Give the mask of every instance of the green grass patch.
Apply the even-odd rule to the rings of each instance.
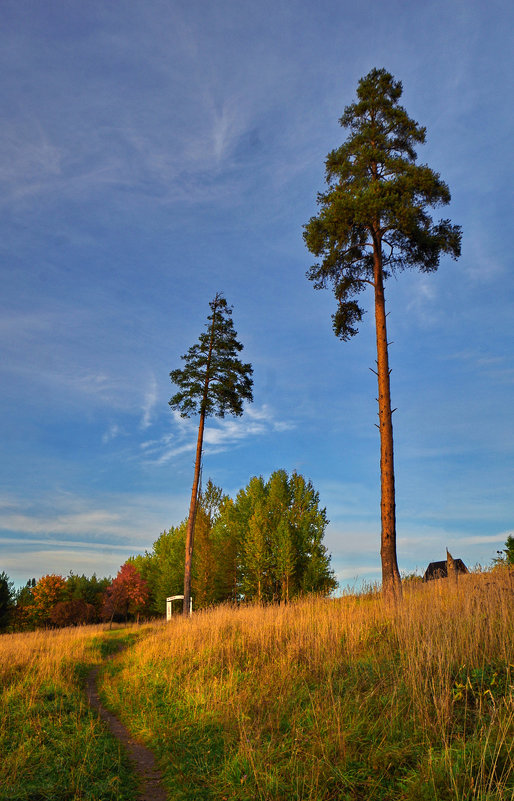
[[[85,676],[101,654],[110,652],[124,638],[119,636],[94,636],[77,660],[66,648],[64,639],[62,657],[51,664],[46,663],[44,653],[34,658],[25,667],[14,672],[2,688],[0,703],[0,801],[128,801],[136,798],[136,784],[126,756],[87,703],[84,685]]]

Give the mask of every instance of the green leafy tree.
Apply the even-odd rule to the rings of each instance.
[[[166,597],[181,594],[184,578],[184,563],[186,520],[179,525],[161,533],[150,551],[129,558],[128,562],[133,565],[147,583],[149,590],[149,596],[145,614],[163,615],[166,607]],[[208,606],[220,600],[225,600],[227,596],[219,597],[218,580],[218,570],[221,570],[222,553],[218,551],[217,539],[213,536],[213,527],[219,515],[219,509],[226,499],[221,489],[209,479],[205,488],[199,495],[195,524],[195,547],[192,568],[192,591],[194,596],[195,608]]]
[[[244,401],[253,401],[252,390],[252,367],[237,358],[244,346],[238,341],[231,317],[232,311],[222,294],[218,293],[210,303],[211,314],[207,318],[206,331],[200,335],[199,340],[182,358],[186,365],[169,373],[171,380],[180,390],[168,401],[171,408],[180,412],[181,416],[199,415],[199,424],[194,476],[186,534],[183,611],[185,615],[189,614],[191,591],[191,581],[195,518],[197,506],[205,421],[208,416],[224,417],[226,413],[236,416],[242,416]]]
[[[381,452],[381,553],[383,590],[388,596],[401,598],[401,581],[397,565],[393,438],[384,283],[391,274],[409,267],[416,267],[423,272],[436,271],[442,253],[457,258],[460,254],[461,231],[446,218],[435,223],[427,210],[450,203],[450,191],[438,174],[425,165],[416,164],[416,146],[425,142],[425,129],[409,117],[399,102],[403,85],[383,69],[374,69],[359,81],[356,102],[346,107],[339,123],[349,132],[346,141],[337,149],[329,153],[326,162],[327,191],[318,195],[319,214],[311,218],[304,231],[304,237],[308,250],[321,260],[307,272],[316,289],[333,286],[337,307],[333,320],[334,333],[344,341],[356,334],[364,312],[356,299],[366,287],[371,287],[374,297],[377,355],[378,400]]]
[[[240,595],[241,561],[241,548],[239,518],[239,514],[233,500],[225,495],[221,502],[214,520],[211,536],[213,545],[214,579],[214,600],[218,602],[229,601],[236,602]]]
[[[275,530],[274,545],[274,553],[275,569],[277,581],[276,588],[276,596],[281,598],[281,600],[287,602],[290,596],[290,587],[292,578],[294,571],[294,550],[291,535],[291,531],[290,526],[287,520],[281,518]]]
[[[84,574],[80,575],[71,572],[66,579],[66,593],[69,600],[80,600],[94,607],[95,611],[95,619],[99,618],[100,611],[105,591],[111,583],[111,578],[106,578],[98,579],[95,573],[90,578]],[[81,607],[77,606],[77,610]]]
[[[286,471],[278,470],[265,482],[262,477],[253,477],[245,489],[240,491],[235,500],[222,506],[214,531],[223,531],[225,542],[232,545],[236,592],[234,598],[249,601],[266,602],[291,599],[303,593],[329,594],[337,585],[323,539],[328,522],[325,509],[319,507],[319,496],[310,482],[295,472],[289,478]]]
[[[214,555],[212,537],[212,527],[211,522],[199,499],[196,514],[195,522],[194,541],[195,545],[192,566],[192,580],[191,585],[195,608],[204,608],[212,604],[214,597]]]
[[[219,514],[219,509],[223,499],[223,491],[209,479],[205,488],[199,495],[195,524],[195,531],[194,535],[195,543],[194,555],[192,567],[192,590],[196,609],[209,606],[219,600],[217,586],[217,558],[222,554],[216,553],[216,542],[213,531],[216,520]]]
[[[261,477],[253,477],[246,488],[239,491],[234,501],[209,480],[204,491],[199,494],[196,524],[195,549],[192,567],[192,584],[196,609],[222,602],[255,601],[259,602],[286,601],[304,593],[328,594],[337,586],[323,539],[328,520],[311,482],[295,472],[290,476],[282,469],[273,473],[267,482]],[[184,578],[185,541],[187,520],[180,525],[162,533],[154,543],[151,551],[128,560],[146,582],[149,591],[147,611],[163,616],[167,597],[179,594]],[[118,604],[116,614],[123,612],[123,606]]]
[[[337,582],[330,566],[330,557],[323,543],[324,536],[328,523],[326,509],[320,506],[320,498],[311,481],[306,479],[294,471],[289,480],[290,496],[290,505],[288,511],[288,516],[295,556],[294,592],[328,594],[337,587]]]
[[[142,573],[148,582],[152,598],[152,608],[154,612],[160,615],[164,614],[166,607],[166,598],[175,595],[181,594],[184,582],[184,566],[186,522],[177,527],[172,527],[162,533],[154,544],[148,571]]]
[[[247,496],[250,506],[247,526],[242,538],[244,569],[242,585],[246,598],[255,598],[259,604],[269,594],[269,584],[271,560],[268,512],[266,503],[267,497],[267,489],[262,478],[252,477],[247,489]]]
[[[14,584],[3,570],[0,574],[0,631],[5,630],[11,622],[13,615],[15,604],[15,599]]]
[[[273,578],[273,595],[276,600],[281,599],[286,602],[289,598],[290,583],[294,570],[294,552],[291,526],[289,518],[289,511],[291,496],[287,473],[283,470],[277,470],[270,477],[267,488],[267,500],[266,504],[269,532],[269,541],[271,553],[271,562]]]
[[[36,578],[28,579],[26,584],[17,591],[15,596],[14,625],[15,629],[20,630],[34,627],[32,611],[34,604],[34,597],[31,590],[36,586]]]

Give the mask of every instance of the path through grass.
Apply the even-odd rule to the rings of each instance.
[[[398,608],[385,606],[379,596],[308,600],[284,607],[218,609],[156,627],[155,632],[129,652],[105,676],[104,695],[135,735],[142,738],[159,757],[174,801],[391,801],[512,801],[514,790],[513,752],[513,588],[510,574],[498,572],[488,575],[468,576],[454,588],[444,581],[407,589],[404,603]]]
[[[101,626],[6,635],[0,636],[0,801],[131,801],[135,796],[135,782],[123,751],[90,709],[84,691],[84,680],[90,668],[134,635],[123,631],[103,632]]]

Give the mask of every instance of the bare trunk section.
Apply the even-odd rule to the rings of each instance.
[[[205,413],[203,410],[200,415],[200,419],[197,443],[195,466],[194,478],[191,497],[186,535],[185,558],[184,583],[183,615],[189,616],[190,612],[192,562],[194,541],[194,530],[197,504],[203,442],[203,438],[205,422]]]
[[[393,433],[390,388],[387,331],[381,253],[379,248],[375,247],[375,309],[376,331],[379,421],[381,456],[380,462],[381,482],[381,546],[382,582],[383,592],[387,596],[399,601],[402,594],[401,581],[397,563],[396,548],[395,484],[394,475]]]

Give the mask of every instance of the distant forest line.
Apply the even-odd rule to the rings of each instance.
[[[285,602],[310,593],[328,595],[338,586],[323,541],[328,521],[325,509],[320,507],[319,497],[310,480],[295,472],[290,475],[284,470],[277,470],[266,480],[254,476],[233,500],[209,480],[200,493],[194,528],[195,547],[192,574],[192,593],[194,608],[199,609],[226,602],[261,603]],[[186,526],[186,521],[161,533],[150,551],[130,558],[122,567],[114,579],[71,574],[67,578],[50,572],[38,580],[32,579],[16,593],[6,573],[0,573],[0,630],[22,630],[48,626],[65,626],[116,620],[148,618],[165,614],[166,598],[183,593]]]

